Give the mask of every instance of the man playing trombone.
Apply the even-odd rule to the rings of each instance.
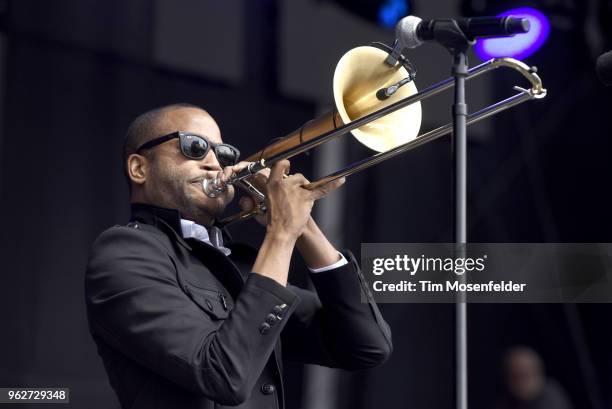
[[[309,190],[300,187],[309,182],[302,175],[288,175],[289,161],[280,161],[273,166],[267,178],[261,174],[251,180],[266,192],[266,215],[257,219],[265,225],[266,235],[259,249],[229,242],[214,223],[235,195],[231,185],[213,199],[202,192],[202,180],[218,177],[222,182],[245,165],[238,163],[238,149],[223,143],[218,126],[207,112],[192,105],[178,104],[155,109],[136,118],[127,132],[124,150],[124,167],[129,181],[132,217],[127,226],[115,226],[102,233],[93,245],[84,282],[89,326],[113,388],[123,408],[217,408],[236,405],[246,409],[283,407],[282,359],[351,370],[374,367],[387,360],[392,350],[391,333],[365,284],[356,260],[349,251],[338,252],[309,216],[314,202],[341,186],[343,179]],[[287,283],[291,255],[296,247],[310,269],[315,291],[308,291]]]

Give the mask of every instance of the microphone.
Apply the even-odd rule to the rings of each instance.
[[[609,51],[599,56],[597,60],[596,67],[597,74],[602,83],[607,86],[612,86],[612,51]]]
[[[382,101],[387,99],[394,94],[399,88],[413,80],[414,79],[410,76],[405,78],[394,84],[385,88],[382,88],[377,91],[376,96],[378,100]]]
[[[459,19],[455,20],[458,26],[469,40],[474,40],[475,38],[498,37],[512,36],[516,34],[529,32],[530,24],[528,19],[508,16],[506,17],[479,17]],[[423,20],[415,16],[407,16],[399,21],[396,27],[396,35],[400,48],[414,48],[426,41],[431,41],[436,39],[436,25],[440,22],[449,22],[449,19],[432,20]]]

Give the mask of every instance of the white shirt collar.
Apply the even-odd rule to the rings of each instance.
[[[223,242],[221,233],[219,228],[211,228],[213,229],[218,229],[215,233],[216,237],[216,241],[218,241],[218,245],[213,244],[211,241],[208,230],[204,227],[190,220],[184,219],[180,219],[181,226],[183,238],[192,238],[199,241],[214,247],[223,252],[227,256],[231,254],[231,250],[223,246]]]

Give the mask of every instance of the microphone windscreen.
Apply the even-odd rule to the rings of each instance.
[[[418,35],[417,30],[422,20],[418,17],[410,15],[401,19],[396,26],[396,38],[398,39],[401,48],[414,48],[422,44],[422,42]]]
[[[612,51],[608,51],[597,58],[596,68],[597,74],[600,80],[607,86],[612,86]]]

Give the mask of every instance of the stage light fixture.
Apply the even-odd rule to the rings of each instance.
[[[378,21],[382,26],[387,27],[394,27],[395,25],[400,19],[409,14],[409,6],[407,0],[388,0],[381,4],[378,13]]]

